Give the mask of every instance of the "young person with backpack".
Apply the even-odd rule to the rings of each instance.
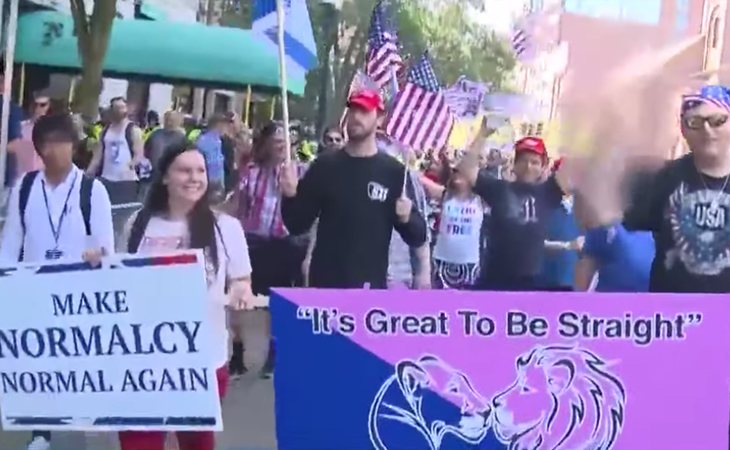
[[[245,235],[239,222],[231,216],[213,211],[208,198],[209,185],[205,159],[202,153],[184,142],[170,146],[160,159],[143,208],[132,218],[127,228],[126,250],[130,253],[151,254],[191,248],[204,250],[208,290],[209,317],[214,327],[215,350],[210,367],[216,368],[220,398],[225,395],[229,376],[227,368],[228,336],[226,317],[226,306],[239,310],[252,298],[250,281],[251,267]],[[160,431],[131,431],[119,433],[121,450],[164,450],[165,433]],[[180,450],[213,450],[215,446],[214,432],[178,432],[177,436]]]
[[[99,263],[101,257],[114,251],[114,245],[111,206],[108,194],[101,182],[87,176],[71,162],[78,135],[71,116],[67,114],[43,116],[35,124],[32,136],[33,144],[44,164],[44,170],[28,172],[21,177],[11,194],[7,218],[0,243],[0,259],[8,263],[82,259],[95,265]],[[50,432],[36,431],[28,450],[45,450],[50,448]]]

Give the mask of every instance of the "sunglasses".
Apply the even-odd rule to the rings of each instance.
[[[714,114],[716,115],[705,116],[707,117],[691,115],[693,116],[686,116],[681,119],[685,127],[689,129],[696,130],[704,129],[705,122],[711,128],[718,128],[724,125],[728,121],[729,117],[728,115],[720,114]]]
[[[324,141],[326,143],[338,144],[342,142],[342,140],[343,140],[341,136],[336,136],[328,135],[330,136],[325,136]]]

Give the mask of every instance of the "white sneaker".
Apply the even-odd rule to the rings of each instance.
[[[50,447],[50,442],[43,437],[37,436],[28,444],[27,450],[50,450],[51,446]]]

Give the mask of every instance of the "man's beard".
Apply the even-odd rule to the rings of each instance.
[[[348,140],[354,142],[361,142],[365,140],[374,135],[376,130],[375,125],[369,129],[364,126],[358,126],[356,127],[348,127],[347,132],[348,136]]]

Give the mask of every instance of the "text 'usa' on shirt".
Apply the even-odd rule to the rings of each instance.
[[[624,214],[623,224],[628,231],[647,231],[653,233],[656,253],[652,266],[649,291],[654,292],[693,293],[730,293],[730,186],[728,182],[730,175],[718,178],[705,175],[698,170],[691,155],[667,162],[658,172],[636,171],[630,178],[630,203]]]
[[[391,156],[381,153],[368,157],[354,157],[343,151],[320,156],[311,166],[299,183],[296,196],[282,199],[282,216],[289,233],[300,234],[308,231],[319,217],[316,242],[310,268],[310,286],[317,287],[360,288],[366,283],[375,288],[386,288],[389,244],[394,227],[409,246],[418,247],[426,242],[426,222],[414,205],[408,223],[398,222],[394,205],[402,193],[405,167]]]

